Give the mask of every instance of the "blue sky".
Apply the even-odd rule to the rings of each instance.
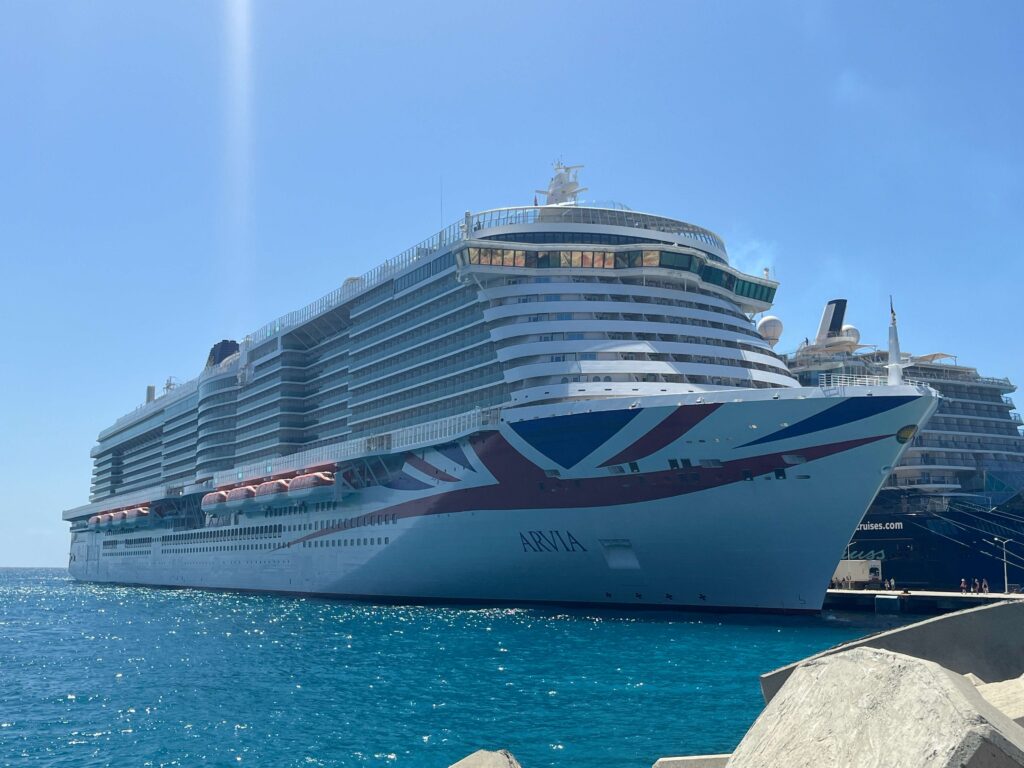
[[[556,158],[587,165],[581,177],[593,196],[698,223],[724,236],[735,263],[753,272],[767,265],[781,283],[775,311],[785,321],[784,350],[813,332],[825,300],[845,296],[864,340],[884,344],[889,294],[895,294],[905,350],[946,351],[990,374],[1024,382],[1018,299],[1024,273],[1024,5],[1018,2],[702,3],[543,2],[485,3],[35,2],[0,3],[0,254],[5,282],[0,314],[6,338],[0,365],[0,464],[5,492],[0,507],[0,565],[64,565],[68,534],[59,511],[87,500],[91,447],[99,430],[143,400],[146,384],[197,375],[213,341],[240,336],[332,289],[471,210],[530,203]]]

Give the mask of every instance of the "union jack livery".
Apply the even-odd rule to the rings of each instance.
[[[360,278],[236,342],[218,342],[197,379],[167,389],[99,434],[90,504],[63,513],[72,528],[70,566],[73,576],[88,581],[299,593],[391,601],[497,602],[789,612],[818,610],[837,561],[870,502],[938,399],[929,387],[904,381],[895,363],[887,380],[824,376],[819,387],[800,387],[773,348],[782,329],[776,318],[753,319],[770,308],[777,284],[734,270],[717,235],[692,225],[615,206],[578,203],[577,167],[557,166],[544,204],[474,213]]]

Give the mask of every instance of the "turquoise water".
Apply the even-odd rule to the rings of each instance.
[[[761,709],[758,673],[883,626],[872,617],[834,616],[807,618],[683,614],[667,617],[556,610],[379,606],[308,599],[76,584],[63,570],[0,570],[0,765],[151,766],[446,766],[477,748],[510,748],[526,768],[575,765],[648,768],[659,755],[731,751]]]

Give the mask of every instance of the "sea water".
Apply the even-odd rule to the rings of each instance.
[[[762,708],[758,674],[843,641],[884,627],[872,617],[826,615],[815,617],[697,614],[632,614],[553,609],[390,606],[290,597],[94,585],[75,582],[62,569],[0,570],[0,765],[147,766],[446,766],[478,748],[509,748],[526,768],[575,765],[648,768],[658,756],[732,751]]]

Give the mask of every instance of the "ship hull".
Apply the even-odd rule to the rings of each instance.
[[[544,603],[621,607],[802,612],[819,610],[830,578],[846,544],[907,441],[900,429],[920,424],[935,409],[935,396],[908,388],[874,396],[744,399],[744,393],[717,402],[602,404],[585,413],[535,409],[494,429],[409,453],[391,462],[388,474],[371,487],[336,489],[328,499],[283,505],[252,505],[227,527],[172,532],[153,527],[122,531],[87,531],[73,534],[71,574],[86,581],[313,594],[405,602]]]

